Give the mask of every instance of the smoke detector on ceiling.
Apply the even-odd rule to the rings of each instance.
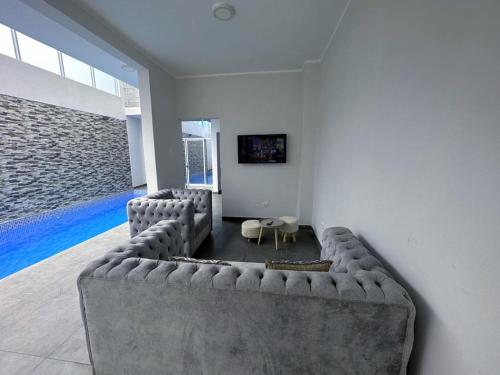
[[[212,8],[212,12],[215,18],[219,20],[225,21],[229,20],[234,17],[235,12],[235,8],[231,5],[227,3],[223,2],[219,2],[214,4]]]

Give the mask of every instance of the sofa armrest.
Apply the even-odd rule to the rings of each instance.
[[[110,250],[103,256],[89,263],[85,269],[81,272],[80,277],[92,275],[96,277],[101,276],[106,272],[111,270],[118,264],[126,259],[135,258],[140,258],[154,260],[165,260],[172,256],[184,255],[184,245],[180,230],[181,230],[181,224],[174,220],[162,220],[140,233],[123,245],[118,246]]]
[[[174,198],[181,199],[187,199],[191,200],[194,204],[196,214],[197,213],[207,213],[209,217],[210,223],[210,229],[212,229],[212,191],[204,189],[170,189],[171,193],[173,194]]]
[[[156,199],[136,198],[128,202],[127,207],[127,212],[130,232],[130,236],[134,237],[146,229],[163,220],[175,220],[179,222],[180,226],[180,231],[184,245],[184,255],[189,256],[194,242],[194,203],[190,200],[168,199]]]

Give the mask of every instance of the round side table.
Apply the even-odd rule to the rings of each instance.
[[[264,228],[268,229],[272,229],[274,230],[275,238],[275,246],[277,251],[278,249],[278,229],[282,227],[284,223],[282,220],[274,218],[269,218],[271,219],[264,219],[260,221],[260,225],[261,225],[259,236],[258,245],[260,245],[261,240]]]

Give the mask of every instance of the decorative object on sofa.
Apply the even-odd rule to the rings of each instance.
[[[261,240],[263,233],[264,228],[274,230],[275,238],[275,247],[277,251],[278,249],[278,231],[282,226],[284,223],[280,219],[274,218],[270,218],[272,219],[264,219],[260,221],[260,229],[258,241],[258,245],[260,245]]]
[[[212,192],[209,190],[187,189],[166,189],[129,201],[127,207],[128,218],[131,238],[135,236],[142,231],[162,220],[169,219],[178,220],[182,225],[181,234],[184,241],[184,254],[187,258],[192,256],[207,236],[211,233],[212,227]]]
[[[302,261],[276,260],[266,260],[265,265],[266,269],[282,270],[297,271],[305,271],[324,272],[328,272],[334,261],[328,260]]]
[[[190,258],[177,256],[173,256],[168,258],[169,261],[180,262],[188,263],[205,264],[216,265],[229,266],[232,264],[223,261],[221,260],[214,260],[200,259]]]
[[[175,234],[175,222],[167,221],[158,224],[88,265],[78,278],[80,301],[91,365],[95,374],[178,374],[233,375],[236,369],[253,374],[278,373],[328,375],[339,373],[368,374],[405,374],[413,343],[415,308],[408,294],[349,230],[344,228],[329,228],[323,233],[321,258],[334,260],[331,272],[288,271],[265,269],[259,264],[231,262],[232,266],[180,263],[161,260],[183,250],[180,233]]]
[[[298,220],[296,217],[290,216],[283,216],[278,219],[283,220],[284,224],[280,229],[283,234],[283,241],[285,244],[287,237],[288,233],[289,234],[291,235],[294,242],[296,242],[296,232],[297,232],[299,228],[298,224]]]
[[[259,220],[245,220],[247,221],[243,221],[241,228],[241,233],[243,237],[248,239],[249,242],[250,240],[251,239],[255,239],[259,238],[260,231],[261,227]]]

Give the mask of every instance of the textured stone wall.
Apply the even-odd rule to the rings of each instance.
[[[60,207],[80,201],[127,190],[132,187],[126,125],[125,121],[108,117],[4,95],[0,95],[0,222],[31,215],[35,213]]]
[[[204,169],[204,164],[203,141],[188,141],[187,143],[189,158],[189,165],[191,174],[203,174]]]

